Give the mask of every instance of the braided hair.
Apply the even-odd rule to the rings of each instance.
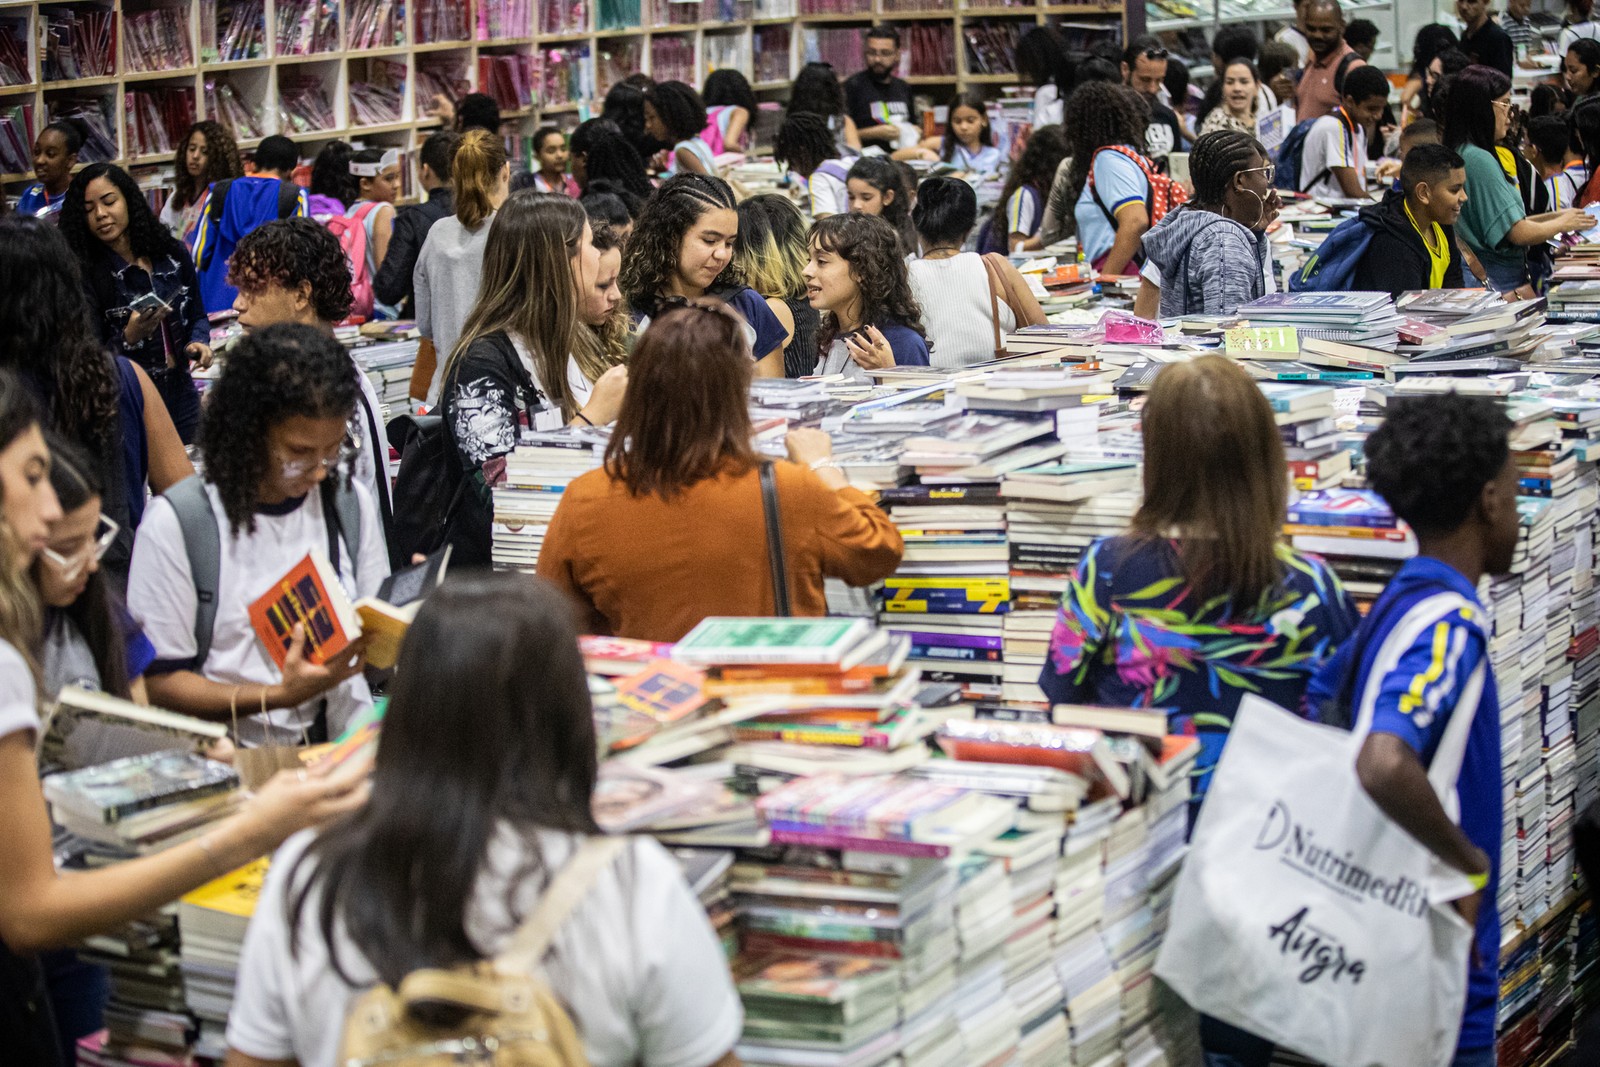
[[[1117,145],[1143,146],[1146,128],[1150,117],[1149,106],[1138,92],[1120,83],[1091,81],[1078,86],[1066,102],[1063,122],[1071,164],[1066,183],[1053,191],[1052,200],[1058,217],[1073,218],[1076,203],[1086,184],[1095,155],[1100,149]]]
[[[1197,204],[1212,207],[1221,205],[1236,174],[1259,164],[1258,160],[1266,158],[1266,148],[1254,137],[1237,130],[1221,130],[1201,136],[1193,147],[1190,157],[1190,170]]]
[[[625,190],[641,202],[650,196],[654,188],[648,179],[644,162],[618,126],[610,119],[601,118],[584,121],[574,130],[569,142],[571,155],[583,158],[584,188],[588,188],[598,181],[608,181]]]
[[[636,313],[655,317],[678,269],[680,251],[684,237],[706,213],[716,210],[737,211],[737,199],[727,182],[716,176],[688,172],[674,175],[653,192],[641,212],[627,246],[619,279],[620,287]],[[713,282],[710,289],[744,285],[734,260]]]
[[[837,149],[834,135],[823,116],[809,112],[791,112],[780,127],[774,141],[774,156],[779,162],[807,178],[822,163],[835,157]]]

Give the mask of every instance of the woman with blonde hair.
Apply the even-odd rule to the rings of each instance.
[[[812,429],[794,430],[786,438],[790,462],[769,463],[754,452],[748,402],[753,365],[742,319],[724,304],[708,301],[666,309],[653,319],[629,360],[630,383],[601,469],[581,475],[568,486],[547,531],[537,571],[574,598],[582,631],[658,641],[676,641],[707,616],[825,615],[824,577],[836,577],[858,586],[882,579],[897,569],[904,549],[899,533],[870,498],[850,486],[834,460],[828,434]],[[764,469],[770,465],[782,551],[775,575],[764,505]]]
[[[590,215],[593,245],[598,255],[594,273],[579,277],[581,327],[575,332],[573,359],[587,382],[596,383],[609,369],[625,364],[632,340],[629,316],[623,306],[618,282],[623,242],[613,228]]]
[[[582,279],[598,276],[599,258],[584,208],[573,198],[523,191],[507,199],[491,224],[484,250],[479,298],[443,368],[440,405],[445,437],[469,483],[447,521],[454,560],[471,566],[490,562],[491,487],[498,461],[515,448],[520,429],[554,429],[566,424],[603,425],[615,419],[627,381],[627,369],[615,366],[591,383],[573,356],[581,327],[579,291]]]
[[[439,362],[432,374],[426,397],[430,403],[438,403],[444,362],[455,349],[467,319],[477,302],[485,248],[492,218],[509,195],[510,169],[503,143],[488,131],[473,128],[463,134],[452,161],[451,176],[455,215],[439,220],[429,231],[414,272],[417,323],[420,334],[431,342]]]
[[[1241,367],[1216,355],[1163,369],[1141,414],[1144,447],[1143,500],[1127,534],[1100,540],[1086,550],[1066,591],[1039,683],[1052,702],[1167,709],[1170,734],[1199,734],[1202,746],[1194,771],[1194,805],[1202,799],[1241,697],[1252,692],[1286,708],[1297,708],[1311,676],[1353,630],[1359,618],[1334,573],[1321,561],[1293,550],[1282,539],[1289,479],[1281,438],[1267,398]]]
[[[39,413],[27,389],[10,372],[0,372],[0,802],[9,816],[0,838],[0,1042],[9,1062],[49,1066],[66,1063],[34,953],[114,930],[271,850],[296,830],[325,822],[365,803],[370,760],[361,759],[330,773],[328,766],[270,780],[240,811],[197,837],[156,854],[97,870],[61,874],[53,857],[51,824],[41,790],[35,748],[41,724],[37,700],[38,668],[31,654],[40,634],[40,607],[29,571],[63,514],[49,478],[52,459],[40,429]]]
[[[821,314],[809,304],[803,272],[809,257],[806,221],[790,198],[772,193],[749,198],[738,205],[739,232],[733,258],[734,270],[764,299],[785,330],[784,353],[784,376],[794,378],[810,374],[816,365]]]

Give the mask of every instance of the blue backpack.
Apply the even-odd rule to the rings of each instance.
[[[1351,289],[1358,264],[1369,248],[1374,230],[1359,216],[1344,222],[1331,232],[1297,272],[1289,278],[1289,292],[1323,292],[1346,291]]]
[[[1307,119],[1296,124],[1285,137],[1278,150],[1274,184],[1278,189],[1295,192],[1303,192],[1305,188],[1315,182],[1300,182],[1300,171],[1306,138],[1316,119]]]

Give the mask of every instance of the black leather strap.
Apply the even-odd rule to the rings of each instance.
[[[760,471],[760,482],[763,500],[770,570],[774,591],[775,611],[778,616],[791,616],[791,609],[782,538],[781,519],[774,466],[771,461],[762,461]]]

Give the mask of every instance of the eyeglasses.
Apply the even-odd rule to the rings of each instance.
[[[120,529],[120,525],[102,512],[99,517],[92,539],[70,555],[57,552],[47,547],[41,549],[41,555],[55,567],[64,581],[72,581],[81,575],[91,561],[97,562],[102,559],[113,543]]]
[[[1250,168],[1243,170],[1237,173],[1244,174],[1248,174],[1260,172],[1264,173],[1266,182],[1272,184],[1275,178],[1275,164],[1269,164],[1262,167]]]
[[[1511,101],[1497,100],[1492,101],[1493,106],[1503,109],[1509,113],[1515,109],[1515,105]]]
[[[312,460],[300,459],[280,460],[280,470],[284,480],[293,481],[307,477],[311,472],[319,467],[326,471],[331,471],[344,464],[353,462],[360,452],[360,440],[348,434],[337,450],[331,455]]]

